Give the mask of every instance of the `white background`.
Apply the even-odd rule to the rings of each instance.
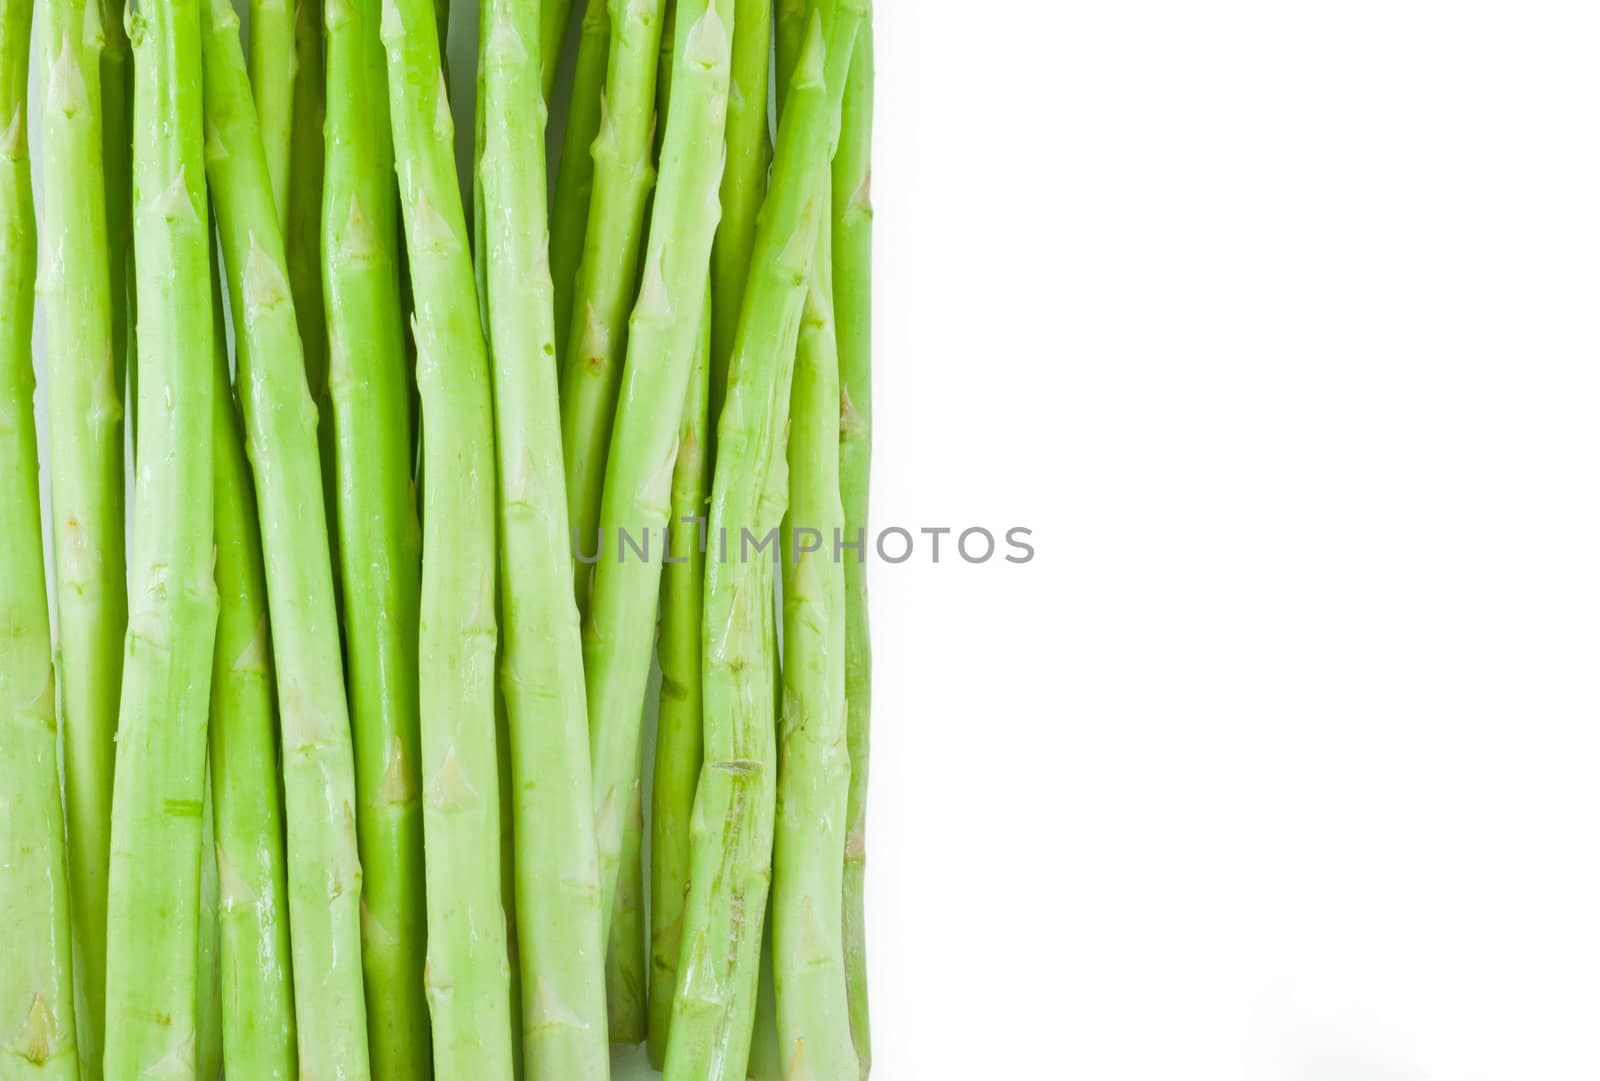
[[[1592,1081],[1600,1076],[1600,210],[1600,13],[1591,3],[1404,0],[1012,3],[878,2],[876,525],[1033,526],[1039,556],[1030,566],[880,565],[873,576],[877,671],[870,854],[875,1045],[880,1081],[1042,1077],[1111,1081]]]

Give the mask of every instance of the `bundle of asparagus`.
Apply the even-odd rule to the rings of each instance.
[[[869,0],[479,0],[475,102],[451,101],[444,72],[449,10],[444,0],[249,0],[249,35],[228,0],[0,0],[0,484],[9,520],[0,557],[0,909],[14,945],[0,962],[0,1078],[605,1080],[616,1044],[641,1044],[668,1081],[866,1078],[870,1065],[862,886],[870,669],[863,553],[869,471],[872,55]],[[46,430],[34,430],[33,275],[43,303]],[[472,117],[475,150],[465,186],[453,153],[456,116]],[[36,193],[27,158],[31,59],[42,178]],[[563,101],[564,138],[546,143],[549,100]],[[647,717],[653,661],[662,673],[657,711]]]

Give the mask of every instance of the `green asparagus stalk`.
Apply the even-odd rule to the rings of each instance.
[[[605,982],[609,1038],[613,1044],[634,1045],[644,1042],[647,1032],[646,986],[647,980],[643,854],[644,821],[641,785],[636,784],[626,806],[620,853],[620,869],[606,949]]]
[[[373,1075],[381,1081],[429,1078],[431,1054],[423,981],[426,927],[416,671],[421,541],[412,488],[408,373],[399,280],[398,213],[383,50],[378,38],[380,0],[349,0],[331,11],[326,34],[327,82],[326,172],[322,214],[324,285],[330,344],[330,391],[336,444],[338,530],[355,750],[358,836],[363,873],[363,954]]]
[[[198,1081],[221,1081],[223,1073],[223,1013],[221,1000],[220,941],[219,905],[220,889],[215,851],[213,784],[208,770],[202,813],[201,884],[198,927],[197,956],[198,985],[197,992],[196,1074]]]
[[[610,538],[624,528],[634,540],[660,539],[670,513],[670,491],[680,419],[678,408],[661,409],[662,402],[683,402],[693,364],[712,239],[718,214],[714,192],[720,177],[733,0],[680,0],[673,100],[661,157],[661,183],[657,193],[641,291],[630,322],[628,352],[599,520]],[[592,604],[584,628],[584,653],[603,903],[608,918],[617,887],[628,806],[641,775],[641,729],[661,571],[661,544],[649,548],[649,559],[626,554],[613,542],[611,553],[597,564]]]
[[[303,512],[307,502],[323,502],[314,408],[311,403],[279,225],[233,10],[228,0],[205,0],[204,15],[206,162],[215,200],[237,343],[239,395],[258,500],[283,748],[289,902],[300,1058],[338,1075],[365,1076],[369,1067],[360,952],[361,870],[357,854],[354,769],[325,519]]]
[[[214,347],[213,434],[216,570],[220,606],[212,676],[209,768],[219,896],[219,965],[222,976],[221,1025],[227,1076],[246,1081],[291,1081],[295,1077],[296,1051],[287,917],[283,822],[270,665],[267,600],[256,506],[241,426],[230,383],[220,274],[213,274]]]
[[[778,114],[780,122],[790,82],[802,48],[810,22],[810,15],[816,6],[816,0],[776,0],[776,12],[774,22],[774,52]]]
[[[106,223],[114,371],[120,391],[126,384],[129,405],[125,421],[136,438],[132,405],[136,384],[136,370],[129,362],[132,355],[131,200],[131,64],[122,0],[97,0],[101,5],[101,23],[105,43],[101,54],[102,156],[106,202]]]
[[[296,9],[295,32],[296,68],[300,75],[295,82],[287,219],[280,216],[290,287],[301,339],[304,374],[319,420],[316,431],[321,468],[327,537],[337,537],[337,512],[334,431],[332,423],[320,421],[333,415],[329,395],[327,330],[322,291],[320,226],[323,182],[324,82],[322,58],[323,0],[299,0]],[[341,597],[340,563],[331,561],[336,605]]]
[[[42,535],[31,340],[36,242],[27,139],[27,89],[32,0],[0,0],[0,248],[0,500],[10,513],[7,541],[0,553],[0,763],[0,912],[9,937],[0,993],[0,1054],[18,1076],[41,1081],[79,1081],[64,819],[57,781],[56,708]]]
[[[203,155],[201,50],[198,6],[177,0],[152,0],[129,19],[135,58],[133,190],[141,409],[131,552],[131,600],[119,718],[110,869],[104,1071],[110,1079],[182,1075],[192,1072],[196,1038],[197,934],[209,694],[218,605],[213,575],[212,338],[209,231]]]
[[[594,182],[594,158],[590,150],[599,131],[610,41],[607,0],[588,0],[582,18],[572,86],[551,211],[550,263],[554,290],[554,314],[558,348],[563,355],[567,346],[565,331],[571,324],[571,311],[578,269],[584,246]],[[566,356],[558,355],[558,364],[564,364]]]
[[[50,487],[58,619],[69,873],[85,1010],[77,1025],[88,1070],[94,1075],[104,1018],[107,884],[114,750],[127,602],[124,541],[122,390],[113,331],[107,228],[107,193],[103,179],[100,54],[103,37],[98,1],[49,0],[38,5],[42,58],[41,165],[45,193],[39,213],[40,250],[47,253],[38,275],[47,326]]]
[[[712,303],[710,395],[709,415],[713,438],[725,395],[729,360],[731,355],[756,231],[756,220],[763,199],[771,157],[768,110],[772,10],[770,0],[737,0],[727,137],[727,161],[720,192],[723,214],[716,236],[711,263]]]
[[[552,284],[549,265],[544,154],[545,110],[539,79],[541,53],[537,5],[489,0],[484,21],[486,125],[481,173],[488,275],[488,302],[499,473],[498,515],[504,640],[500,683],[509,723],[517,858],[515,862],[515,908],[518,939],[528,947],[521,960],[521,1032],[527,1071],[534,1078],[605,1078],[608,1072],[598,875],[591,809],[588,736],[578,619],[567,585],[570,563],[561,467]]]
[[[760,964],[751,1047],[747,1074],[751,1081],[786,1081],[778,1028],[772,936],[772,900],[770,894],[764,916]]]
[[[289,194],[297,84],[300,73],[296,44],[297,0],[250,0],[249,77],[262,134],[262,139],[278,220],[286,223],[289,213]]]
[[[842,5],[824,39],[820,16],[814,17],[790,87],[769,191],[760,218],[720,423],[709,525],[714,545],[727,537],[736,550],[708,560],[704,622],[705,757],[691,831],[691,872],[678,985],[665,1067],[667,1081],[743,1078],[748,1060],[761,945],[758,923],[741,915],[761,911],[768,894],[774,825],[775,725],[771,660],[765,640],[770,619],[770,566],[742,551],[746,531],[761,539],[781,524],[786,495],[782,448],[796,340],[816,240],[820,200],[832,134],[860,11]]]
[[[858,1072],[847,1007],[843,939],[844,826],[849,789],[849,761],[846,747],[844,569],[826,547],[844,526],[839,483],[839,370],[832,307],[831,222],[819,215],[817,247],[795,361],[788,452],[789,508],[784,534],[784,697],[778,777],[772,912],[773,956],[778,1027],[784,1063],[802,1063],[816,1077],[849,1078]],[[831,200],[826,187],[821,200],[824,210]]]
[[[847,537],[862,535],[867,527],[871,438],[871,330],[872,212],[870,188],[874,79],[872,30],[869,22],[860,30],[843,101],[840,137],[832,168],[832,206],[834,301],[840,372],[840,484]],[[869,754],[871,659],[865,560],[859,556],[845,562],[846,663],[845,672],[850,770],[844,873],[844,941],[851,1024],[862,1080],[868,1076],[871,1060],[864,916],[865,824]]]
[[[425,416],[424,451],[430,483],[425,487],[420,646],[420,689],[429,934],[426,981],[432,1016],[436,1074],[446,1081],[510,1077],[513,1059],[509,964],[501,899],[499,785],[495,740],[495,469],[488,365],[453,154],[453,131],[429,0],[384,0],[380,34],[387,51],[391,116],[412,286],[418,304],[413,324],[418,353],[417,376]]]
[[[584,552],[595,547],[607,459],[627,343],[627,318],[638,289],[637,271],[646,207],[653,182],[652,143],[660,35],[660,0],[610,0],[610,54],[597,135],[593,141],[593,189],[584,247],[573,296],[561,390],[563,448],[570,523]],[[584,561],[576,562],[576,592],[580,613],[588,610],[591,569]]]
[[[688,831],[702,755],[701,614],[705,556],[701,541],[709,479],[709,457],[705,454],[711,320],[703,310],[698,349],[686,399],[673,476],[668,556],[663,571],[658,657],[662,674],[657,721],[651,812],[649,1055],[658,1070],[664,1061],[681,943],[683,905],[688,887],[689,861]]]
[[[541,60],[542,99],[548,102],[551,96],[560,64],[562,49],[574,0],[542,0],[540,7],[539,47]]]

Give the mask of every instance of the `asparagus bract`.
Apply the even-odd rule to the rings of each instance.
[[[572,87],[551,207],[550,269],[553,281],[558,370],[565,363],[566,331],[571,325],[572,300],[585,239],[594,180],[594,158],[590,150],[599,131],[610,41],[607,0],[587,0],[581,23]]]
[[[420,692],[428,925],[426,986],[431,1009],[436,1073],[447,1081],[511,1077],[513,1055],[509,965],[501,897],[499,784],[495,735],[495,470],[488,365],[453,154],[453,129],[429,0],[384,0],[380,33],[387,52],[391,116],[413,294],[418,384],[422,400],[426,470],[420,636]]]
[[[219,894],[219,971],[228,993],[221,1000],[222,1039],[227,1076],[255,1081],[291,1081],[297,1074],[281,801],[271,672],[266,590],[256,505],[242,429],[231,389],[219,274],[214,274],[213,440],[216,562],[219,608],[211,693],[209,780]]]
[[[100,53],[103,38],[98,1],[49,0],[38,4],[41,73],[39,250],[44,253],[37,280],[47,326],[48,428],[54,576],[57,604],[69,875],[85,1015],[77,1019],[84,1057],[93,1073],[104,1017],[107,892],[115,735],[128,600],[124,550],[122,389],[113,326],[102,139]]]
[[[760,923],[751,917],[765,906],[771,870],[776,762],[773,671],[765,640],[770,620],[770,567],[743,550],[744,536],[764,537],[781,524],[786,495],[782,446],[796,342],[817,233],[818,205],[840,93],[861,13],[845,7],[832,19],[825,48],[820,16],[814,16],[788,92],[769,191],[760,218],[719,427],[709,529],[714,546],[725,536],[737,549],[708,560],[704,617],[705,760],[694,810],[690,888],[685,912],[684,939],[665,1072],[668,1081],[743,1078],[748,1058],[761,946]]]
[[[651,805],[649,1054],[658,1069],[664,1060],[681,945],[682,917],[689,876],[689,827],[702,754],[701,615],[705,559],[700,530],[709,483],[709,459],[706,450],[710,333],[708,313],[702,310],[700,339],[687,394],[673,475],[668,557],[662,576],[661,623],[658,650],[662,679],[659,697]]]
[[[661,20],[660,0],[610,0],[610,54],[597,134],[592,145],[594,172],[586,235],[567,327],[561,394],[563,448],[570,524],[583,552],[594,550],[611,436],[627,341],[627,318],[636,295],[638,263],[647,201],[655,175],[651,158]],[[580,613],[588,610],[590,566],[576,562],[576,590]]]
[[[380,0],[348,0],[329,15],[326,38],[327,94],[326,153],[322,216],[324,284],[330,351],[329,384],[336,449],[339,551],[355,752],[358,836],[363,875],[363,955],[373,1076],[381,1081],[430,1077],[431,1052],[423,980],[426,940],[419,730],[416,673],[421,538],[411,481],[410,394],[399,281],[398,220],[384,55],[378,36]]]
[[[278,218],[238,35],[238,21],[228,0],[204,0],[206,166],[212,184],[237,343],[239,396],[258,501],[275,673],[281,714],[289,902],[297,1024],[301,1058],[339,1076],[363,1077],[369,1071],[360,951],[361,872],[356,840],[354,767],[325,520],[320,513],[306,514],[306,504],[320,508],[323,498],[314,409],[309,392]]]
[[[771,157],[768,110],[772,12],[770,0],[737,0],[727,135],[727,161],[719,194],[723,210],[712,254],[711,354],[709,422],[713,438],[725,395],[729,360],[732,351],[755,237],[757,216],[763,199]]]
[[[43,546],[31,352],[35,231],[27,141],[27,79],[32,0],[0,0],[0,217],[0,500],[11,515],[6,543],[0,550],[0,791],[0,917],[9,937],[0,985],[0,1056],[16,1064],[17,1076],[50,1081],[79,1081],[64,819],[57,781],[56,707]]]
[[[570,559],[562,473],[544,161],[546,115],[540,81],[540,39],[536,5],[491,0],[486,4],[484,85],[487,106],[481,176],[488,275],[487,290],[499,475],[498,515],[504,644],[500,685],[508,717],[515,831],[515,916],[521,952],[521,1040],[531,1077],[603,1079],[608,1075],[599,875],[595,849],[586,709],[577,611],[569,591]]]
[[[201,46],[198,5],[177,0],[151,0],[129,19],[135,58],[133,181],[135,260],[139,314],[140,413],[130,566],[131,589],[117,740],[109,898],[104,1073],[110,1078],[158,1077],[182,1072],[195,1055],[198,912],[210,680],[218,605],[213,575],[213,323],[209,232],[203,154]]]
[[[722,127],[728,101],[728,55],[733,16],[732,0],[681,0],[678,10],[677,64],[673,67],[673,105],[661,154],[661,183],[656,195],[642,286],[629,327],[628,352],[600,515],[601,526],[615,543],[619,527],[637,539],[661,536],[671,510],[672,468],[677,459],[679,409],[661,407],[663,402],[681,403],[688,390],[717,217],[716,188],[722,169]],[[584,625],[583,658],[589,705],[589,747],[594,762],[595,836],[600,852],[602,903],[610,910],[621,865],[623,828],[640,774],[642,716],[661,574],[661,545],[649,549],[649,558],[625,557],[616,545],[596,567],[593,601]]]
[[[860,31],[843,100],[839,143],[832,166],[832,214],[835,318],[840,370],[840,484],[847,538],[862,536],[867,526],[871,443],[871,331],[872,211],[870,189],[874,81],[872,29],[869,21]],[[869,755],[871,659],[865,558],[859,555],[845,562],[846,662],[845,677],[850,775],[844,871],[844,941],[851,1024],[862,1079],[867,1077],[871,1062],[864,909],[865,823]]]

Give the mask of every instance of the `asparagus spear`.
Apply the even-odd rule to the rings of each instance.
[[[263,146],[279,222],[287,222],[289,210],[289,192],[297,83],[300,72],[296,44],[297,0],[249,0],[250,27],[249,40],[249,77],[261,129]]]
[[[668,562],[663,569],[660,630],[658,654],[662,675],[657,722],[651,813],[649,1051],[652,1064],[659,1068],[664,1061],[681,941],[683,905],[688,886],[689,854],[688,831],[702,751],[701,667],[700,662],[702,588],[705,560],[700,527],[709,485],[709,458],[705,452],[711,320],[703,310],[700,322],[700,340],[685,405],[673,476]]]
[[[220,273],[213,273],[213,438],[216,568],[220,604],[211,689],[209,780],[219,895],[219,967],[227,993],[221,1000],[224,1058],[230,1078],[291,1081],[295,1076],[296,1054],[283,844],[283,823],[270,666],[266,594],[256,502],[230,379]]]
[[[197,988],[196,1073],[198,1081],[221,1081],[223,1070],[223,1024],[221,995],[219,902],[220,890],[215,852],[214,803],[211,777],[208,769],[202,812],[201,884],[199,908],[197,951]]]
[[[712,299],[710,397],[709,415],[713,438],[726,390],[728,363],[731,355],[756,231],[756,220],[764,193],[772,153],[768,124],[769,62],[772,28],[771,0],[737,0],[727,138],[727,161],[720,192],[723,213],[713,249],[711,269]]]
[[[499,474],[498,510],[504,627],[501,687],[509,721],[517,857],[515,903],[519,941],[528,945],[522,960],[521,1031],[528,1072],[536,1078],[603,1078],[608,1075],[601,928],[578,621],[567,583],[570,563],[561,470],[552,286],[549,269],[544,149],[545,111],[540,85],[538,5],[488,0],[484,19],[486,124],[481,174],[488,276],[488,301]]]
[[[127,602],[124,544],[123,446],[121,384],[115,361],[107,231],[107,192],[103,181],[100,64],[102,33],[99,2],[48,0],[37,5],[42,52],[41,165],[45,193],[39,215],[40,249],[47,254],[38,276],[47,326],[50,487],[58,618],[69,875],[85,1011],[77,1026],[91,1074],[104,1018],[107,884],[114,750]]]
[[[30,345],[36,247],[26,128],[28,61],[32,0],[0,0],[0,228],[0,497],[10,514],[7,542],[0,550],[0,751],[0,891],[0,918],[10,937],[0,990],[0,1056],[17,1064],[18,1076],[50,1081],[79,1081],[63,811],[57,786],[56,707],[43,548]]]
[[[590,149],[599,131],[610,40],[607,0],[588,0],[582,18],[569,106],[556,179],[551,214],[550,264],[554,290],[554,314],[558,349],[565,353],[565,331],[571,324],[572,300],[586,233],[594,181],[594,158]],[[542,10],[548,10],[555,5],[546,4]]]
[[[603,486],[626,345],[628,311],[636,295],[638,264],[646,206],[653,181],[652,140],[660,34],[660,0],[610,0],[610,54],[597,135],[593,142],[593,189],[584,247],[573,296],[561,390],[563,447],[570,524],[586,552],[596,544]],[[576,565],[576,590],[580,613],[588,609],[590,567],[580,560]]]
[[[843,102],[840,141],[833,163],[832,202],[835,314],[841,384],[840,481],[847,537],[865,533],[868,516],[871,410],[871,235],[870,164],[874,85],[872,29],[868,21],[859,34]],[[844,940],[851,1025],[862,1079],[867,1078],[871,1059],[864,924],[865,819],[869,754],[871,659],[865,560],[859,557],[845,561],[846,664],[845,671],[850,771],[844,874]]]
[[[363,1076],[369,1071],[360,953],[360,868],[355,830],[354,766],[324,518],[304,511],[305,503],[321,504],[322,486],[315,427],[282,241],[233,9],[227,0],[204,2],[206,164],[214,192],[237,345],[239,394],[258,499],[282,732],[291,933],[300,1057],[334,1073]]]
[[[319,419],[332,416],[329,398],[327,330],[322,291],[320,226],[323,179],[324,90],[322,56],[323,0],[299,0],[296,9],[295,36],[296,68],[300,75],[295,82],[287,219],[280,216],[290,287],[301,339],[304,374]],[[318,423],[316,431],[321,469],[327,537],[337,537],[334,430],[332,423]],[[336,605],[340,599],[340,565],[337,560],[331,562]]]
[[[642,851],[644,826],[641,784],[636,783],[625,807],[620,853],[620,869],[606,946],[605,983],[609,1039],[614,1044],[635,1045],[645,1040],[647,1027],[646,994],[646,948]]]
[[[664,1075],[671,1081],[743,1077],[748,1058],[760,952],[759,925],[742,914],[761,911],[767,897],[772,847],[776,758],[771,660],[763,642],[770,619],[770,567],[738,550],[708,560],[704,622],[705,760],[694,810],[690,891],[685,911],[684,941]],[[860,12],[842,5],[824,39],[820,16],[814,17],[789,90],[769,191],[761,214],[721,418],[710,518],[712,543],[726,536],[739,548],[746,530],[760,538],[779,525],[784,507],[783,432],[798,328],[815,241],[829,145]]]
[[[541,61],[542,98],[548,102],[553,91],[566,31],[573,4],[571,0],[542,0],[540,7],[539,49]]]
[[[795,363],[788,449],[789,511],[784,532],[784,696],[778,780],[772,911],[774,971],[778,1025],[784,1063],[804,1062],[815,1077],[846,1078],[858,1073],[846,1001],[843,932],[844,825],[849,787],[849,761],[846,749],[844,567],[824,548],[844,525],[839,483],[839,370],[832,309],[831,228],[828,217],[818,216],[817,245]],[[830,201],[826,187],[821,200],[824,210]]]
[[[104,44],[101,56],[102,136],[102,159],[106,202],[107,262],[115,377],[120,391],[126,381],[129,405],[126,418],[130,432],[136,436],[132,403],[136,385],[136,371],[128,362],[132,355],[131,202],[131,65],[122,0],[99,0]]]
[[[418,379],[426,422],[424,450],[429,478],[448,478],[425,487],[420,647],[420,684],[429,933],[426,983],[432,1015],[436,1072],[443,1080],[511,1077],[512,1059],[510,984],[500,880],[499,799],[495,739],[495,473],[488,366],[452,149],[453,132],[429,0],[384,0],[380,34],[387,51],[391,115],[412,285],[418,304],[413,324],[418,356]]]
[[[196,1031],[196,948],[208,705],[218,600],[212,576],[213,504],[210,254],[203,155],[199,14],[195,5],[177,0],[151,0],[129,20],[135,57],[133,184],[135,255],[139,311],[140,424],[131,554],[132,587],[119,720],[110,871],[104,1071],[109,1078],[159,1077],[183,1071],[193,1060]]]
[[[426,921],[416,673],[420,564],[420,534],[411,482],[409,388],[399,281],[398,224],[384,57],[378,35],[380,0],[347,0],[328,21],[326,166],[322,216],[324,285],[330,342],[330,391],[336,443],[338,526],[355,750],[358,836],[363,873],[363,958],[367,989],[368,1031],[374,1076],[381,1079],[427,1078],[431,1056],[423,979]]]
[[[661,159],[661,182],[655,202],[642,288],[630,322],[628,352],[614,438],[611,445],[600,521],[613,538],[620,526],[637,538],[662,535],[670,509],[670,486],[680,419],[678,408],[661,409],[662,401],[681,402],[687,393],[717,214],[715,191],[720,174],[733,0],[680,0],[673,98]],[[606,558],[597,565],[592,605],[584,627],[584,656],[604,911],[609,913],[619,873],[625,814],[640,776],[641,727],[661,569],[659,544],[648,558]]]

